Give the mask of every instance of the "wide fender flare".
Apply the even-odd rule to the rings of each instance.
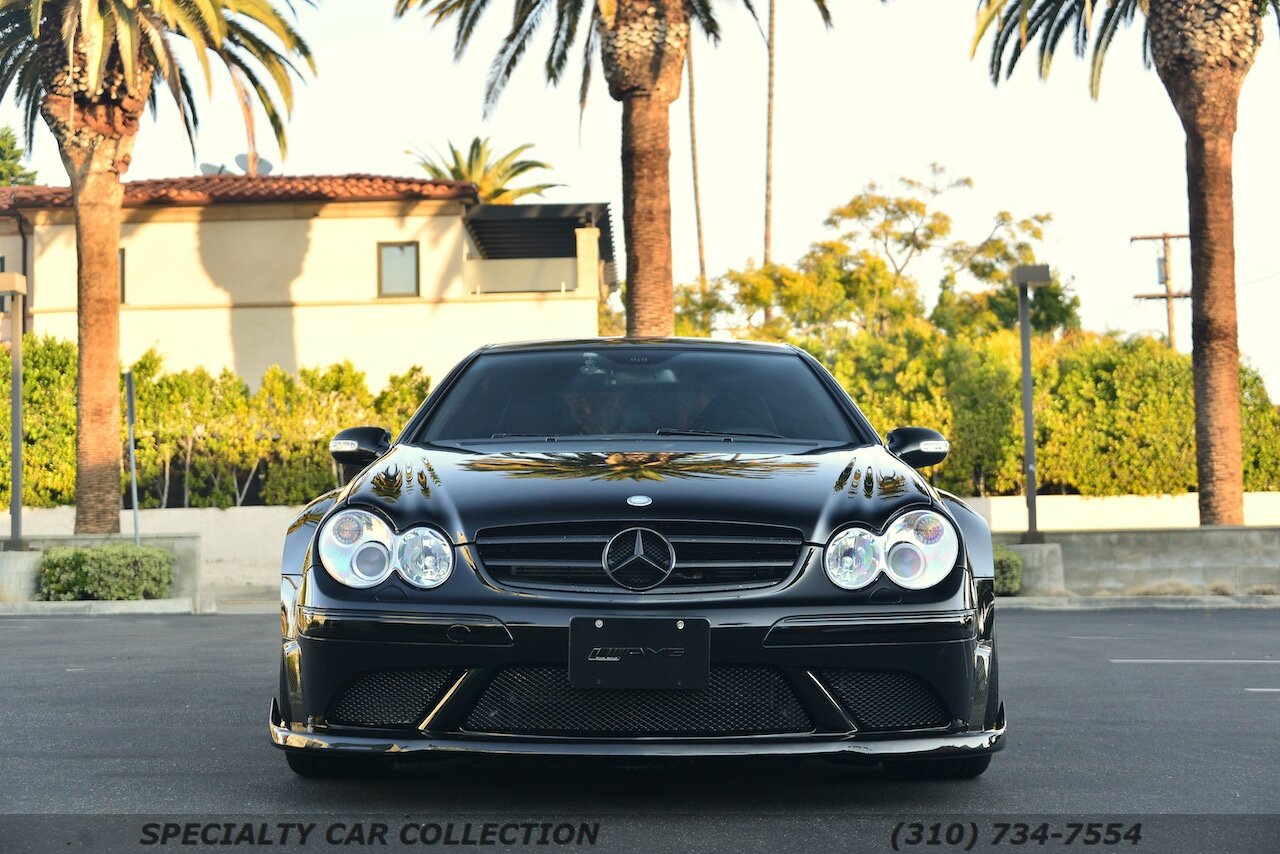
[[[958,526],[966,549],[971,570],[975,579],[994,579],[995,575],[992,538],[989,525],[983,517],[954,495],[939,490],[940,497]]]

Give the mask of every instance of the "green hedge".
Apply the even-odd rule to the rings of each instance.
[[[290,373],[273,366],[254,390],[233,372],[168,371],[152,351],[133,364],[138,396],[137,450],[141,507],[222,507],[258,504],[299,505],[340,484],[340,473],[326,450],[329,439],[342,428],[368,424],[399,431],[427,394],[431,380],[416,366],[395,377],[375,396],[367,386],[364,374],[348,363]],[[1193,381],[1189,357],[1151,339],[1073,333],[1057,339],[1037,338],[1034,351],[1036,419],[1042,491],[1096,495],[1183,493],[1196,488]],[[959,494],[999,495],[1021,490],[1021,419],[1018,414],[1018,336],[1006,330],[978,339],[950,338],[922,321],[875,335],[854,335],[826,360],[878,430],[909,423],[935,427],[953,440],[950,458],[928,472],[935,485]],[[74,502],[76,349],[70,342],[27,335],[25,341],[24,504],[33,508],[66,505]],[[1241,400],[1244,479],[1248,491],[1280,491],[1280,416],[1256,371],[1241,367]],[[8,444],[9,355],[0,349],[0,447]],[[9,502],[9,454],[0,454],[0,506]],[[128,484],[121,470],[122,495]]]
[[[340,475],[327,450],[329,439],[345,426],[380,425],[397,432],[426,397],[431,380],[416,366],[392,378],[377,396],[369,391],[364,374],[347,362],[320,369],[303,369],[294,375],[274,366],[265,373],[256,391],[229,370],[216,375],[204,370],[166,372],[159,356],[150,351],[131,366],[135,376],[138,419],[136,437],[140,507],[223,507],[258,504],[301,504],[340,484]],[[24,338],[24,504],[29,507],[52,507],[74,503],[76,348],[70,342],[29,335]],[[0,446],[9,443],[9,354],[0,350]],[[0,505],[9,503],[9,454],[0,456]],[[127,496],[127,456],[121,475],[122,495]],[[122,447],[127,433],[121,424]]]
[[[1023,559],[1020,554],[1000,544],[994,544],[995,579],[994,588],[997,595],[1011,596],[1019,593],[1022,585]]]
[[[172,581],[173,555],[163,549],[127,544],[112,544],[89,547],[66,547],[49,549],[43,553],[39,569],[37,598],[48,601],[157,599],[167,597]]]

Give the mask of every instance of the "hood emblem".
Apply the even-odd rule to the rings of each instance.
[[[675,566],[676,560],[674,548],[666,538],[657,532],[646,528],[629,528],[614,536],[605,547],[602,557],[602,564],[605,572],[613,581],[621,586],[634,591],[648,590],[660,584],[670,576]]]
[[[627,504],[634,507],[644,507],[652,504],[652,500],[649,496],[643,495],[634,495],[627,498]]]

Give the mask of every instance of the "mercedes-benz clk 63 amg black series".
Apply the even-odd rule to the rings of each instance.
[[[985,521],[957,498],[934,489],[916,470],[943,460],[948,443],[932,429],[898,428],[883,442],[831,375],[805,352],[786,346],[706,341],[617,339],[493,346],[477,351],[440,382],[397,438],[375,426],[345,429],[330,444],[335,459],[356,475],[346,486],[313,500],[287,530],[283,557],[280,684],[270,711],[270,735],[298,774],[340,774],[359,761],[473,753],[635,756],[824,755],[884,764],[892,774],[968,778],[984,772],[1006,729],[998,686],[991,537]]]

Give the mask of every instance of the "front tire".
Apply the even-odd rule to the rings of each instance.
[[[928,780],[948,780],[971,779],[978,777],[986,771],[991,761],[990,754],[978,756],[949,759],[914,761],[897,761],[884,763],[885,772],[890,779],[915,781]]]
[[[364,758],[293,750],[286,750],[285,757],[289,768],[297,775],[306,778],[335,778],[369,776],[384,772],[389,768],[388,764],[382,761]]]

